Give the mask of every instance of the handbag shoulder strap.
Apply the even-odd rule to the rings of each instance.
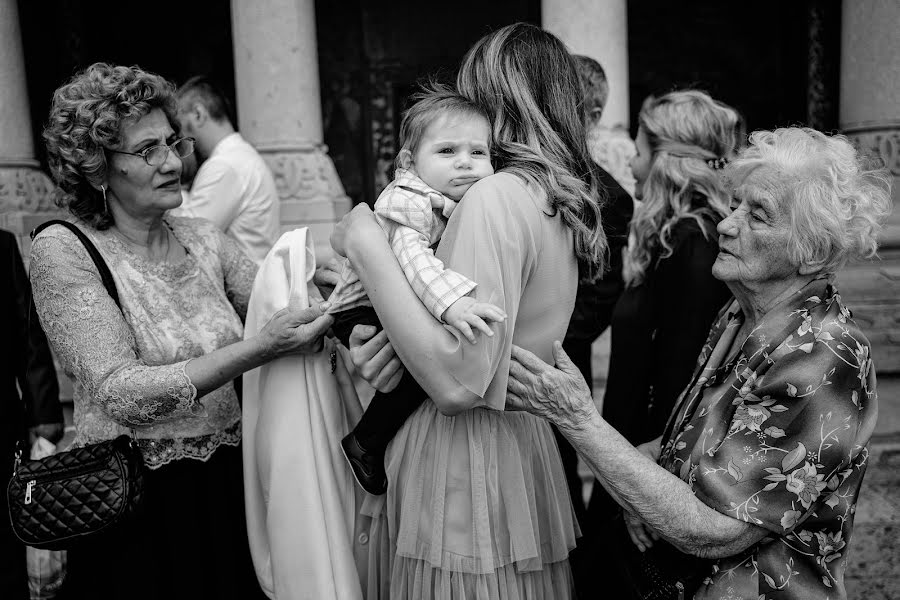
[[[79,239],[86,249],[99,273],[104,287],[121,311],[121,305],[113,277],[109,268],[96,247],[82,230],[74,224],[64,220],[55,219],[43,223],[35,228],[30,235],[32,240],[42,231],[48,227],[54,225],[60,225],[65,227],[71,231]]]

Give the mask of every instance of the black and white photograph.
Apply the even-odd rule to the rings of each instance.
[[[450,3],[414,0],[0,0],[0,309],[0,466],[5,472],[0,514],[0,599],[5,600],[894,600],[900,597],[900,216],[900,6],[898,0],[460,0]]]

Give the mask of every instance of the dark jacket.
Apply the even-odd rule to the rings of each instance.
[[[634,202],[626,190],[607,172],[598,166],[601,184],[606,190],[608,197],[601,211],[602,224],[607,237],[609,252],[608,258],[609,268],[603,277],[591,283],[579,282],[576,300],[566,337],[566,345],[582,343],[590,344],[607,328],[610,322],[613,308],[624,287],[622,272],[622,250],[626,246],[630,222],[633,214]]]
[[[39,424],[64,422],[59,399],[59,389],[56,373],[48,343],[30,299],[31,291],[30,284],[14,234],[0,230],[0,290],[0,358],[0,441],[4,452],[8,452],[17,439],[23,439],[26,429]],[[28,312],[30,308],[32,312],[29,326]]]

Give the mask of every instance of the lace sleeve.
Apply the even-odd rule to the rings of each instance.
[[[130,427],[141,427],[182,418],[205,415],[205,410],[197,398],[197,391],[184,370],[187,361],[161,366],[147,366],[137,356],[135,339],[123,315],[107,292],[86,250],[73,234],[58,227],[53,227],[39,235],[32,246],[31,275],[35,307],[50,342],[67,372],[80,382],[93,400],[98,403],[113,420]]]
[[[220,231],[216,231],[219,237],[220,259],[225,279],[224,283],[227,297],[243,322],[246,317],[249,300],[254,280],[259,267],[238,245],[235,241]]]

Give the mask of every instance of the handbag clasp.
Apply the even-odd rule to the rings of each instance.
[[[17,444],[17,447],[15,452],[14,459],[13,472],[12,474],[14,477],[21,463],[22,456],[23,452],[21,444]]]

